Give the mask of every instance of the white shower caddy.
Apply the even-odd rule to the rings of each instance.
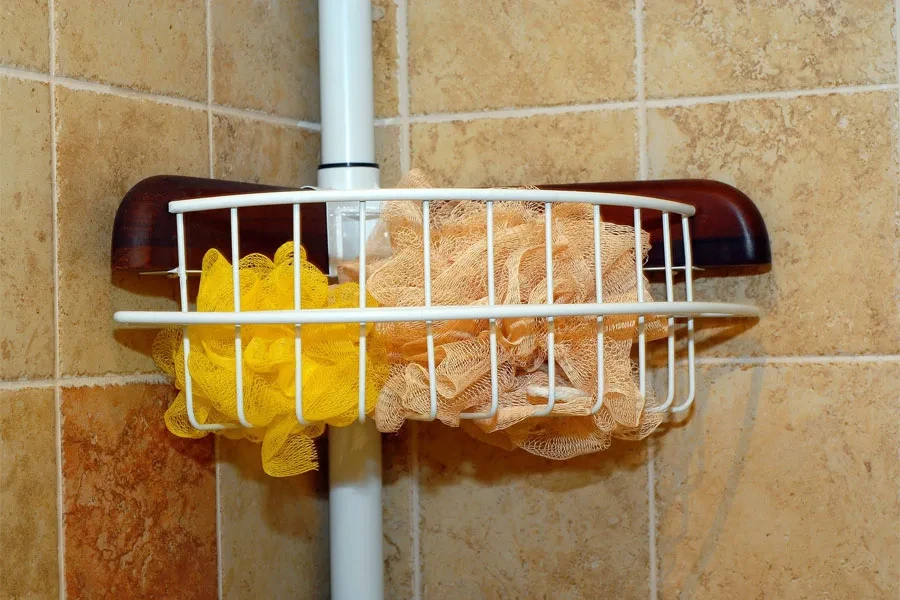
[[[432,321],[479,318],[490,321],[491,409],[484,413],[462,413],[461,419],[492,418],[498,409],[496,319],[530,317],[547,319],[549,386],[529,391],[547,401],[536,417],[551,415],[554,405],[583,392],[555,386],[554,317],[589,316],[597,320],[597,397],[591,413],[601,410],[604,395],[603,318],[610,315],[637,315],[637,357],[640,392],[647,392],[646,316],[667,317],[667,394],[661,405],[649,410],[679,412],[689,409],[695,396],[695,317],[758,317],[758,309],[747,305],[693,300],[690,221],[695,209],[687,204],[626,194],[512,189],[378,189],[378,168],[375,164],[371,24],[371,0],[319,0],[322,133],[322,165],[316,190],[238,195],[170,202],[168,210],[176,215],[181,312],[122,311],[115,314],[115,321],[132,325],[175,326],[229,325],[234,327],[238,423],[199,424],[194,413],[191,376],[184,378],[188,416],[195,429],[208,431],[255,426],[245,418],[243,402],[241,325],[294,324],[296,420],[307,425],[303,406],[301,329],[306,324],[359,323],[359,409],[357,425],[329,429],[331,596],[340,600],[383,599],[381,476],[381,439],[365,412],[366,330],[367,323],[414,321],[426,324],[427,358],[430,387],[430,412],[412,418],[427,421],[434,420],[438,411]],[[294,261],[294,310],[241,312],[238,260],[240,255],[239,222],[241,208],[282,205],[293,206],[293,247],[300,247],[300,205],[327,202],[332,258],[359,258],[359,308],[301,309],[300,261]],[[431,203],[452,200],[484,202],[486,207],[488,305],[475,306],[433,306],[431,302],[431,271],[429,214]],[[423,208],[424,305],[415,307],[366,307],[366,244],[378,203],[390,200],[419,201]],[[544,205],[547,302],[543,304],[497,305],[494,296],[493,207],[497,201],[531,201]],[[198,312],[191,309],[188,294],[184,218],[188,213],[230,209],[234,312]],[[554,204],[573,203],[592,204],[596,303],[554,304],[551,223]],[[604,303],[601,263],[602,206],[633,208],[637,303]],[[647,210],[661,213],[664,251],[665,301],[644,300],[641,224]],[[676,318],[685,321],[687,392],[676,402]],[[672,265],[671,217],[681,222],[684,265]],[[683,273],[685,301],[674,301],[675,272]],[[184,369],[189,374],[190,337],[184,334]]]

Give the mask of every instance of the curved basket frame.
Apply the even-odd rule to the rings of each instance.
[[[593,316],[597,319],[597,397],[590,414],[600,411],[604,396],[604,317],[608,315],[637,315],[639,392],[646,395],[647,367],[645,322],[647,316],[667,317],[667,395],[662,404],[650,410],[675,413],[688,410],[694,401],[696,372],[694,326],[695,317],[759,317],[758,309],[747,305],[693,301],[692,256],[689,221],[695,210],[690,205],[647,197],[620,194],[545,190],[435,188],[337,191],[318,190],[239,195],[170,202],[168,210],[176,215],[181,312],[121,311],[113,316],[117,322],[135,325],[179,325],[185,327],[184,346],[185,390],[188,417],[193,428],[206,431],[255,426],[246,419],[243,394],[241,325],[253,324],[293,324],[295,328],[295,411],[298,424],[308,425],[303,406],[301,326],[326,323],[359,323],[359,422],[365,422],[366,323],[422,321],[425,325],[430,398],[430,413],[408,417],[417,420],[435,420],[438,411],[432,321],[450,319],[489,319],[491,387],[491,408],[486,412],[461,414],[460,419],[492,419],[499,408],[497,340],[497,318],[538,317],[547,320],[549,386],[529,391],[548,400],[534,416],[551,416],[555,403],[583,395],[583,391],[556,385],[555,377],[554,317]],[[239,235],[239,208],[292,204],[294,248],[300,246],[300,205],[321,202],[356,208],[359,221],[359,308],[339,309],[301,309],[300,261],[294,261],[294,311],[240,311]],[[422,201],[423,208],[424,305],[416,307],[366,307],[366,232],[367,204],[390,200]],[[450,200],[486,202],[488,304],[484,306],[431,306],[430,202]],[[494,291],[493,202],[516,200],[544,204],[547,304],[497,305]],[[230,209],[230,222],[234,312],[199,312],[189,310],[183,214],[222,209]],[[232,325],[235,331],[236,395],[238,423],[206,424],[197,421],[193,405],[192,379],[188,368],[190,341],[185,328],[198,325]],[[593,206],[593,233],[596,303],[553,304],[552,209],[557,203],[585,203]],[[601,221],[603,205],[631,207],[634,212],[635,271],[637,299],[635,303],[604,303],[601,264]],[[641,248],[642,211],[658,211],[662,214],[666,301],[645,301],[643,284],[644,270]],[[676,318],[686,321],[687,374],[688,388],[685,396],[675,403],[676,359]],[[685,264],[677,267],[672,264],[671,215],[681,218]],[[685,301],[674,301],[675,271],[683,271]]]

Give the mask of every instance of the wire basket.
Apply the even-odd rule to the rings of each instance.
[[[438,403],[435,369],[435,343],[431,323],[443,320],[485,320],[489,322],[491,403],[487,411],[461,413],[460,420],[493,419],[499,408],[497,319],[534,318],[546,320],[548,386],[533,392],[547,401],[532,414],[536,417],[553,416],[555,403],[564,401],[572,390],[556,385],[555,369],[554,319],[564,317],[591,317],[597,320],[597,391],[591,414],[599,412],[604,402],[604,317],[624,315],[637,317],[637,366],[640,395],[647,394],[647,340],[645,324],[648,317],[665,319],[668,386],[664,401],[647,410],[662,412],[683,412],[690,408],[695,396],[695,317],[758,317],[758,309],[749,305],[694,301],[690,222],[695,210],[691,205],[646,197],[622,194],[547,190],[434,188],[338,191],[313,190],[240,195],[173,201],[168,209],[176,215],[180,312],[120,311],[113,316],[118,323],[149,326],[172,325],[184,327],[184,368],[187,375],[191,349],[187,326],[234,326],[237,423],[200,423],[195,415],[191,377],[184,377],[188,421],[201,432],[255,426],[245,417],[242,375],[242,325],[294,325],[295,412],[298,425],[308,425],[303,404],[301,329],[306,324],[359,324],[359,390],[358,421],[366,421],[366,324],[393,322],[419,322],[425,325],[430,411],[409,418],[428,421],[436,419]],[[356,224],[350,228],[331,228],[330,252],[349,258],[342,248],[350,247],[355,259],[358,254],[359,308],[301,309],[300,260],[294,260],[294,310],[241,311],[239,260],[239,214],[240,208],[293,205],[293,248],[300,248],[300,205],[326,202],[330,217],[351,215]],[[420,306],[392,307],[366,307],[366,251],[369,229],[365,226],[380,202],[394,200],[422,202],[423,222],[424,303]],[[433,306],[430,217],[431,203],[446,201],[481,202],[485,204],[487,247],[487,305]],[[543,204],[547,299],[543,304],[497,304],[494,289],[494,202],[521,201]],[[190,308],[185,251],[184,214],[229,208],[234,312],[199,312]],[[554,206],[566,203],[590,204],[593,212],[594,282],[596,303],[554,303],[552,220]],[[601,260],[602,206],[633,208],[636,302],[604,302]],[[643,284],[645,272],[641,237],[644,212],[660,212],[663,235],[665,301],[646,300]],[[676,319],[685,321],[687,393],[676,400]],[[680,219],[683,264],[673,265],[672,218]],[[675,276],[679,271],[684,277],[684,301],[674,301]],[[335,222],[348,223],[344,217]]]

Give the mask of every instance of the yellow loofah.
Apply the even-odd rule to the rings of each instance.
[[[317,468],[317,453],[312,439],[324,433],[325,425],[347,426],[357,418],[358,406],[359,325],[354,323],[321,325],[307,325],[302,328],[302,373],[304,418],[313,425],[299,426],[295,414],[295,328],[291,325],[242,325],[243,382],[245,418],[255,427],[216,431],[230,438],[243,438],[262,443],[263,469],[271,476],[291,476]],[[189,326],[190,353],[189,358],[195,416],[200,423],[237,423],[235,348],[235,328],[230,326]],[[281,245],[273,260],[260,254],[250,254],[239,261],[241,311],[293,310],[293,243]],[[173,376],[180,392],[165,414],[166,425],[173,434],[191,439],[208,434],[189,425],[184,388],[184,358],[181,327],[163,330],[154,342],[153,355],[160,369]],[[354,282],[329,287],[327,277],[306,259],[305,250],[301,249],[301,308],[357,308],[360,288]],[[232,265],[214,248],[204,256],[196,310],[202,312],[233,312]],[[366,412],[372,411],[389,371],[384,343],[370,325],[367,336]],[[377,305],[369,295],[367,305]]]

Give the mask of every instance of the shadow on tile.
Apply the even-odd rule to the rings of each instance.
[[[763,369],[752,369],[743,414],[735,413],[732,418],[741,424],[733,449],[720,497],[713,503],[710,525],[698,542],[696,569],[699,573],[704,572],[715,554],[733,511],[733,507],[739,492],[756,427],[763,391]],[[684,445],[684,436],[689,436],[704,419],[704,413],[709,410],[708,386],[699,385],[696,401],[686,413],[674,415],[651,436],[650,443],[654,445],[658,456],[662,457],[657,468],[663,478],[669,477],[667,458],[679,444]],[[665,507],[672,500],[672,491],[662,486],[656,493],[660,505]],[[686,495],[695,490],[695,485],[688,481],[680,491]],[[660,545],[663,552],[671,552],[672,542],[667,540]],[[676,453],[685,456],[692,456],[697,450],[688,448]],[[692,597],[696,590],[682,589],[683,597]]]
[[[144,276],[129,272],[113,272],[110,276],[110,282],[112,286],[129,291],[133,294],[144,296],[169,298],[176,302],[178,297],[178,287],[177,280],[162,276]],[[117,343],[152,358],[152,344],[160,330],[159,328],[131,327],[116,323],[113,336]],[[128,306],[117,306],[115,310],[129,310],[133,308]],[[175,305],[168,310],[177,310]],[[111,320],[113,315],[108,315]]]
[[[420,429],[421,458],[420,495],[422,585],[425,597],[434,598],[600,598],[614,584],[616,598],[646,598],[649,574],[647,478],[645,444],[615,440],[610,450],[565,461],[551,461],[520,451],[504,451],[468,437],[466,433],[440,425]]]
[[[321,503],[324,508],[327,528],[327,506],[328,488],[327,440],[322,436],[315,441],[319,457],[319,470],[291,477],[271,477],[263,471],[261,459],[261,445],[245,441],[220,440],[219,459],[223,469],[227,469],[227,473],[222,485],[233,483],[252,486],[254,501],[258,504],[260,515],[271,529],[285,535],[305,536],[310,532],[308,515],[298,514],[297,507]]]
[[[896,459],[883,449],[895,447],[898,434],[895,401],[898,381],[896,365],[888,363],[847,363],[745,366],[723,365],[704,366],[694,413],[658,438],[656,459],[660,593],[665,598],[720,598],[727,592],[736,597],[896,597],[897,570],[891,556],[897,545]]]
[[[590,485],[598,479],[621,472],[631,472],[644,469],[646,460],[646,448],[644,443],[615,439],[608,450],[563,461],[546,459],[519,449],[511,451],[495,447],[471,437],[463,431],[434,422],[420,428],[421,462],[428,475],[421,480],[422,487],[452,486],[463,480],[473,480],[486,485],[502,482],[525,481],[530,485],[550,491],[563,491]]]
[[[695,356],[700,357],[706,354],[712,354],[712,350],[727,343],[731,340],[750,330],[758,324],[761,319],[753,318],[697,318],[694,323],[695,333]],[[647,363],[649,368],[665,368],[668,363],[668,346],[665,338],[648,342],[647,351]],[[675,361],[684,361],[688,359],[687,344],[687,323],[683,320],[678,320],[675,325],[676,348],[675,355]],[[762,347],[755,343],[747,343],[748,347],[753,348],[747,356],[764,355]],[[631,359],[637,361],[636,346]]]

